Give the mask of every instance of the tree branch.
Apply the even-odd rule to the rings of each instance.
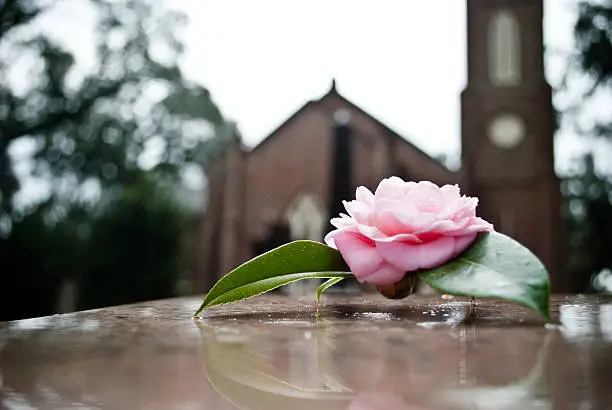
[[[0,8],[0,41],[5,36],[13,29],[29,22],[45,9],[34,6],[30,9],[28,9],[21,4],[20,5],[20,0],[4,0],[4,4]]]
[[[124,79],[101,87],[95,92],[89,95],[84,97],[76,107],[69,106],[55,112],[48,113],[40,119],[35,124],[28,124],[18,123],[8,127],[3,131],[3,136],[7,141],[11,141],[26,135],[34,135],[46,130],[56,128],[66,121],[75,121],[80,119],[88,113],[100,98],[108,97],[117,93],[120,89],[128,80]]]

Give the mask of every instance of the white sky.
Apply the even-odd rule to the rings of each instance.
[[[183,34],[187,50],[181,65],[186,76],[209,88],[214,99],[226,116],[236,121],[247,144],[252,146],[262,139],[309,99],[318,98],[329,89],[332,78],[336,78],[339,92],[432,155],[443,153],[458,156],[460,136],[460,93],[466,82],[465,0],[166,0],[167,3],[187,13],[190,22]],[[80,65],[85,68],[94,62],[92,30],[96,19],[82,0],[62,0],[44,22],[44,30],[76,53]],[[571,52],[575,0],[545,0],[545,44],[548,50]],[[567,170],[571,157],[585,147],[566,128],[557,139],[557,169]],[[556,85],[567,58],[554,58],[551,52],[547,57],[547,74],[552,85]],[[606,112],[607,103],[595,104],[591,112]]]

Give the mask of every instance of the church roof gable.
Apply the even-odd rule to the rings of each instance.
[[[304,104],[299,108],[282,123],[278,126],[269,134],[249,151],[251,153],[256,151],[266,145],[270,142],[288,126],[307,109],[314,105],[318,104],[318,101],[314,100],[310,100]]]
[[[455,174],[444,165],[409,141],[398,133],[369,113],[342,95],[337,91],[335,79],[327,93],[317,100],[311,100],[307,102],[299,108],[288,118],[259,143],[250,150],[250,153],[254,153],[262,147],[270,143],[284,129],[309,108],[320,104],[329,98],[337,98],[348,107],[374,123],[386,134],[393,139],[400,141],[400,143],[408,145],[415,152],[426,160],[435,164],[442,170],[451,174]]]
[[[352,109],[364,116],[376,124],[383,132],[401,143],[409,146],[414,151],[427,160],[435,164],[448,173],[455,173],[443,164],[425,152],[385,124],[369,113],[336,91],[334,83],[329,92],[320,99],[320,101],[324,99],[330,95],[330,93],[335,93],[335,96]]]

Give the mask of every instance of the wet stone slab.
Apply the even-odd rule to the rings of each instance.
[[[491,301],[478,301],[471,321],[465,323],[470,304],[462,298],[413,297],[395,302],[370,294],[355,296],[326,295],[319,306],[310,297],[297,299],[279,296],[266,296],[206,311],[200,319],[191,319],[202,298],[180,298],[0,324],[0,408],[15,409],[347,409],[355,410],[462,409],[612,409],[612,297],[561,296],[553,297],[553,326],[518,306]]]

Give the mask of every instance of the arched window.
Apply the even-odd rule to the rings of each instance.
[[[288,223],[290,231],[291,240],[306,239],[320,241],[323,239],[323,229],[325,228],[326,216],[325,211],[320,207],[319,203],[313,195],[307,195],[303,194],[296,197],[288,208],[285,217]]]
[[[316,241],[323,241],[324,231],[328,222],[326,212],[321,206],[317,196],[310,194],[298,194],[292,201],[284,214],[284,218],[287,222],[289,228],[291,240],[299,240],[304,239]],[[321,282],[320,280],[310,280],[306,281],[299,281],[288,285],[284,291],[294,295],[304,295],[311,294],[318,287]]]
[[[489,74],[490,81],[497,86],[509,86],[518,85],[521,80],[521,66],[520,31],[518,23],[513,13],[507,10],[503,10],[495,13],[490,21],[488,33],[488,42],[489,48],[488,52]]]

